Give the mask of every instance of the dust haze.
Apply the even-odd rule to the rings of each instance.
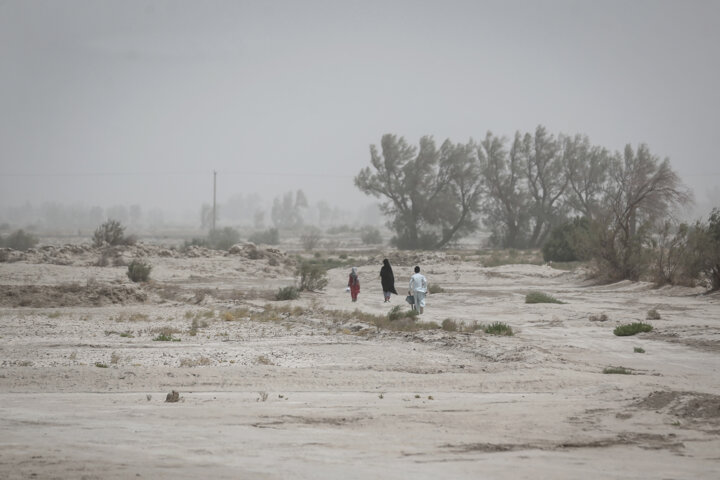
[[[199,223],[202,205],[212,203],[214,170],[217,174],[217,201],[222,207],[251,202],[249,218],[260,209],[268,214],[274,198],[302,189],[312,207],[323,202],[343,218],[372,207],[373,201],[353,186],[353,176],[370,161],[368,147],[388,132],[403,136],[413,143],[424,135],[456,141],[482,137],[488,129],[505,137],[543,125],[553,133],[586,134],[595,143],[618,152],[627,144],[647,143],[656,155],[667,158],[696,195],[696,215],[704,214],[720,200],[714,131],[720,98],[716,87],[720,80],[716,48],[720,41],[718,2],[618,1],[473,2],[469,1],[321,2],[55,1],[1,1],[0,5],[0,220],[22,226],[53,207],[86,212],[138,206],[146,222]],[[366,222],[383,222],[375,212]]]

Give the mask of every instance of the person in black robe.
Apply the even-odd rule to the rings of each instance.
[[[392,268],[387,258],[383,260],[383,265],[380,272],[381,282],[382,287],[384,295],[385,303],[389,302],[391,294],[397,294],[394,284],[394,276]]]

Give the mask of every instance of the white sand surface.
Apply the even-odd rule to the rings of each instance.
[[[331,269],[327,288],[289,302],[272,302],[273,292],[294,282],[292,258],[274,251],[258,259],[199,250],[188,256],[148,246],[122,252],[125,261],[142,253],[153,266],[151,284],[131,284],[123,266],[94,267],[98,254],[95,250],[48,249],[0,263],[0,461],[0,478],[233,478],[286,479],[389,478],[720,479],[720,297],[678,287],[654,289],[651,284],[626,282],[595,286],[581,274],[531,264],[484,268],[478,261],[428,253],[419,263],[431,284],[441,285],[445,292],[430,295],[421,321],[441,323],[448,318],[462,324],[504,322],[513,327],[513,337],[434,330],[394,331],[373,327],[362,314],[386,315],[392,306],[402,304],[413,261],[398,254],[394,267],[399,295],[385,305],[379,283],[380,262],[360,263],[361,293],[355,304],[344,290],[350,268]],[[612,335],[616,325],[643,320],[653,325],[654,331],[624,338]],[[535,290],[551,294],[566,304],[525,304],[525,295]],[[629,368],[631,375],[603,374],[605,367]],[[180,392],[179,403],[164,402],[170,391]],[[649,309],[658,309],[660,320],[646,320]],[[155,340],[164,332],[177,341]],[[608,321],[590,320],[604,313]],[[256,318],[265,309],[273,315]]]

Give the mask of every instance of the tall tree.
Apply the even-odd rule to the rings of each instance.
[[[355,185],[363,192],[381,199],[380,207],[383,213],[390,218],[389,225],[395,232],[394,243],[400,248],[410,249],[423,248],[442,248],[459,235],[474,230],[476,223],[473,215],[478,209],[480,191],[478,184],[480,177],[471,146],[454,145],[447,140],[438,151],[432,138],[428,136],[421,138],[418,148],[408,145],[404,138],[388,133],[381,138],[381,153],[373,144],[370,148],[371,167],[364,167],[355,178]]]
[[[520,137],[517,133],[509,155],[505,148],[505,140],[488,132],[485,138],[477,147],[477,155],[486,193],[486,198],[481,208],[486,216],[484,223],[492,230],[494,242],[502,246],[516,248],[524,247],[528,220],[528,196],[523,183],[524,173],[518,150],[520,143]]]
[[[691,200],[691,196],[677,174],[673,171],[667,158],[661,161],[655,156],[651,154],[647,146],[643,144],[635,151],[630,145],[626,146],[623,155],[617,154],[613,158],[610,170],[610,181],[603,212],[596,221],[597,258],[603,264],[611,279],[625,279],[638,280],[643,271],[646,262],[641,258],[650,233],[658,220],[663,220],[673,208],[686,204]]]
[[[563,136],[561,140],[563,163],[566,170],[565,174],[568,181],[568,190],[566,198],[566,202],[569,207],[589,219],[593,219],[598,213],[604,192],[607,187],[608,173],[611,159],[607,150],[601,147],[591,145],[587,136],[577,135],[573,137]]]
[[[558,141],[541,126],[537,126],[534,135],[526,133],[519,148],[525,166],[527,183],[531,201],[530,211],[532,215],[532,229],[529,240],[529,247],[540,247],[554,225],[555,226],[562,217],[559,213],[560,199],[565,192],[568,182],[564,169]]]

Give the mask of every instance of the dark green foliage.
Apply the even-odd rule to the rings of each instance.
[[[484,333],[495,335],[511,336],[514,334],[512,328],[508,325],[502,322],[495,322],[483,328]]]
[[[548,239],[542,247],[543,257],[546,262],[567,262],[587,259],[584,254],[582,244],[587,242],[587,238],[589,234],[589,221],[585,218],[577,218],[556,227],[552,230]]]
[[[621,366],[619,367],[607,367],[603,370],[602,374],[616,374],[631,375],[632,371],[631,370]]]
[[[240,241],[240,235],[238,231],[230,227],[226,227],[224,228],[211,231],[208,236],[208,247],[217,250],[227,250]]]
[[[0,237],[0,247],[8,248],[20,251],[26,251],[29,249],[34,247],[38,243],[38,239],[30,233],[26,233],[24,230],[20,229],[4,237]]]
[[[275,299],[279,301],[288,300],[293,300],[298,299],[300,295],[298,289],[293,286],[287,286],[289,287],[280,288],[276,294]]]
[[[119,245],[129,245],[135,243],[135,238],[132,236],[126,237],[124,234],[125,228],[119,221],[111,219],[98,226],[93,235],[93,245],[97,247],[108,245],[114,246]]]
[[[378,244],[382,244],[382,237],[380,233],[379,229],[372,227],[366,227],[361,230],[361,240],[363,244],[367,245]]]
[[[251,235],[248,239],[251,242],[256,244],[277,245],[280,243],[279,230],[276,228],[270,228],[266,230],[261,232],[257,232]]]
[[[645,353],[645,350],[643,348],[639,347],[634,347],[634,353]]]
[[[320,290],[326,286],[328,282],[325,269],[319,264],[303,261],[297,266],[296,274],[299,278],[299,291],[311,291]]]
[[[564,304],[564,302],[560,301],[553,297],[549,295],[542,292],[532,292],[526,295],[525,303],[529,304],[542,303],[547,303]]]
[[[133,260],[128,266],[127,277],[133,282],[146,282],[149,278],[150,272],[152,268],[149,264],[141,260]]]
[[[640,322],[636,322],[629,324],[621,325],[615,328],[613,332],[616,336],[629,336],[634,335],[638,333],[645,332],[649,332],[653,329],[652,325],[646,323]]]

